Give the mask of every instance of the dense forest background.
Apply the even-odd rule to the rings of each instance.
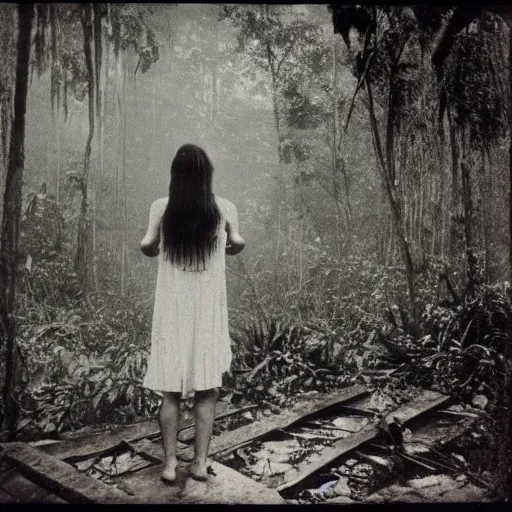
[[[364,372],[403,365],[402,380],[382,392],[403,401],[409,384],[423,385],[462,397],[487,412],[492,446],[500,446],[511,424],[508,416],[511,326],[511,144],[510,12],[505,8],[417,6],[157,4],[37,4],[33,7],[0,6],[0,196],[2,200],[2,344],[3,428],[13,437],[38,438],[94,425],[132,422],[156,413],[159,397],[141,386],[149,345],[156,264],[138,250],[152,201],[168,193],[170,162],[179,145],[189,141],[204,147],[214,163],[214,192],[236,203],[246,251],[228,261],[228,287],[234,363],[226,384],[240,397],[286,407],[298,390],[325,389],[365,379]],[[502,475],[509,456],[504,451],[488,462]]]

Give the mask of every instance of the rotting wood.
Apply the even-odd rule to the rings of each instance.
[[[150,420],[115,430],[101,433],[79,439],[68,440],[53,444],[39,446],[38,450],[62,460],[70,456],[89,455],[107,450],[117,445],[123,440],[143,438],[159,429],[157,420]]]
[[[142,503],[137,497],[130,497],[125,493],[92,478],[86,476],[78,472],[70,465],[37,449],[23,443],[11,443],[3,445],[4,450],[4,456],[17,465],[21,473],[38,485],[52,492],[60,498],[71,503],[82,503],[86,504],[103,503]]]
[[[453,472],[457,472],[461,470],[460,465],[454,466],[452,465],[450,466],[441,462],[432,459],[431,457],[421,456],[417,454],[405,454],[410,457],[415,459],[415,462],[423,463],[434,467],[434,471],[436,470]],[[435,451],[436,450],[432,450],[426,453],[432,456],[433,455],[439,455],[439,452]]]
[[[146,503],[155,504],[252,504],[260,505],[267,504],[284,504],[284,500],[275,489],[271,489],[261,483],[257,482],[229,467],[214,461],[213,466],[216,475],[209,475],[207,482],[199,482],[191,479],[184,463],[178,463],[176,481],[174,485],[166,485],[160,481],[161,468],[155,466],[135,473],[121,477],[122,484],[128,486],[134,494]]]
[[[481,417],[478,414],[470,412],[464,411],[456,411],[444,410],[440,410],[439,413],[448,415],[465,417],[468,418],[477,418]]]
[[[362,408],[350,406],[341,406],[339,410],[339,412],[343,413],[345,415],[352,415],[370,417],[375,417],[376,413]]]
[[[143,438],[154,439],[160,436],[160,428],[157,420],[153,419],[132,425],[120,427],[114,430],[100,433],[79,439],[72,439],[37,447],[46,453],[62,460],[69,458],[71,456],[83,456],[86,458],[102,453],[115,447],[123,441],[130,443],[135,443]],[[179,431],[190,427],[194,425],[194,421],[191,417],[181,421]],[[236,413],[233,411],[223,411],[216,417],[219,419],[227,415]],[[234,410],[243,412],[250,407],[255,408],[257,405],[252,405],[245,408]]]
[[[277,488],[278,492],[286,499],[291,498],[295,493],[297,487],[307,483],[309,479],[313,478],[317,472],[332,462],[346,453],[358,447],[362,444],[375,438],[379,433],[375,426],[369,425],[359,432],[349,437],[336,441],[330,446],[326,448],[322,451],[321,458],[309,465],[307,469],[295,479],[282,485]]]
[[[0,504],[13,504],[17,503],[17,500],[13,496],[3,489],[0,488]]]
[[[114,447],[106,450],[95,455],[85,456],[71,456],[63,461],[74,464],[84,461],[90,461],[82,468],[76,468],[80,472],[84,472],[94,466],[96,470],[113,478],[117,478],[122,475],[138,471],[155,464],[160,464],[164,459],[162,447],[146,439],[134,443],[130,443],[123,441]],[[133,466],[115,474],[111,475],[97,465],[101,459],[110,456],[119,456],[127,451],[138,455],[147,461],[145,466]]]
[[[442,446],[448,444],[468,431],[475,423],[476,419],[470,418],[465,418],[465,419],[456,423],[441,427],[437,425],[430,425],[422,427],[413,432],[412,442],[419,442],[431,448],[437,445]]]
[[[385,416],[388,421],[397,420],[403,423],[411,421],[428,411],[430,411],[446,403],[451,400],[450,396],[445,395],[429,390],[425,390],[420,396],[408,403],[403,405],[395,411],[392,411]]]
[[[164,458],[164,452],[161,443],[156,443],[152,442],[147,439],[143,439],[136,442],[129,444],[137,454],[145,457],[150,458],[159,462],[163,462]]]
[[[430,471],[436,471],[437,468],[422,461],[416,457],[411,456],[401,452],[397,452],[399,456],[403,458],[420,466],[421,467]]]
[[[34,503],[57,504],[63,504],[67,503],[51,492],[39,486],[18,472],[10,475],[9,479],[3,483],[4,490],[14,498],[17,503]]]
[[[3,486],[4,482],[8,481],[10,477],[14,474],[18,472],[17,468],[15,467],[11,467],[8,469],[0,475],[0,487]]]
[[[91,459],[95,459],[94,460],[118,453],[132,450],[137,453],[137,446],[140,441],[147,441],[148,445],[151,444],[155,447],[155,451],[150,451],[149,456],[152,458],[156,458],[156,460],[161,461],[162,459],[161,455],[155,457],[152,453],[157,453],[157,445],[151,442],[146,438],[141,439],[136,442],[126,441],[122,441],[116,445],[110,447],[103,450],[98,451],[85,454],[72,455],[61,460],[67,463],[72,464]],[[178,449],[183,449],[187,447],[184,443],[177,442]]]
[[[295,493],[298,487],[306,485],[309,480],[313,479],[318,471],[332,463],[339,458],[366,442],[371,441],[381,433],[376,425],[370,424],[354,435],[346,438],[335,441],[332,445],[323,450],[321,458],[311,464],[295,479],[282,485],[277,488],[278,492],[285,498],[291,498]],[[397,419],[404,424],[433,409],[447,402],[451,398],[433,391],[427,390],[414,400],[389,413],[384,417],[392,420]]]
[[[223,431],[217,438],[213,438],[210,444],[209,457],[221,452],[226,455],[248,442],[256,440],[267,434],[277,430],[287,428],[299,421],[314,414],[353,399],[369,394],[368,390],[362,385],[356,385],[336,391],[328,396],[303,399],[299,399],[291,410],[284,410],[278,415],[269,416],[263,421],[254,422],[232,431]],[[178,452],[178,459],[185,461],[191,461],[194,455],[193,446]]]

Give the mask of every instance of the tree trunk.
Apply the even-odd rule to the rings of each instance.
[[[95,88],[96,81],[95,77],[93,32],[92,28],[93,24],[94,11],[92,5],[82,4],[82,20],[84,44],[84,49],[87,71],[88,91],[89,133],[86,142],[83,172],[81,179],[81,187],[82,197],[78,229],[77,248],[77,252],[75,262],[75,268],[84,294],[87,293],[90,281],[92,267],[91,262],[91,226],[88,216],[89,212],[88,203],[88,183],[90,171],[91,149],[95,128]]]
[[[510,279],[512,283],[512,28],[509,24],[509,58],[508,62],[509,74],[509,149],[509,219],[509,251]]]
[[[489,283],[490,275],[490,241],[492,234],[492,227],[489,221],[489,205],[492,204],[492,189],[489,182],[490,166],[488,167],[486,162],[487,158],[486,152],[483,148],[481,151],[481,193],[482,217],[481,228],[482,238],[484,245],[484,278],[486,283]]]
[[[441,184],[441,195],[440,204],[441,208],[440,213],[441,218],[440,247],[440,256],[443,261],[445,257],[446,227],[448,223],[448,213],[447,213],[449,209],[446,204],[448,195],[445,191],[445,187],[442,179]]]
[[[336,240],[337,254],[338,258],[341,258],[342,250],[341,243],[340,216],[341,210],[340,212],[338,185],[337,177],[338,163],[337,145],[338,137],[338,120],[337,97],[337,73],[336,50],[336,39],[333,37],[332,56],[333,69],[332,82],[333,123],[332,144],[332,172],[333,192],[336,204]]]
[[[462,161],[461,164],[462,191],[463,195],[464,221],[464,225],[466,246],[466,250],[473,249],[473,213],[472,196],[470,170],[467,161]]]
[[[56,201],[60,203],[60,183],[61,161],[61,136],[60,117],[61,116],[57,115],[55,120],[56,140],[56,156],[57,160],[56,165]]]
[[[44,180],[47,185],[49,184],[49,179],[51,172],[51,168],[52,160],[51,155],[53,152],[50,142],[51,142],[51,135],[49,131],[45,134],[46,157],[45,173]]]
[[[219,23],[217,18],[215,26],[215,35],[214,50],[214,54],[211,73],[212,73],[212,102],[213,106],[212,111],[212,122],[216,123],[218,116],[218,107],[219,103],[218,96],[218,73],[217,71],[219,55]]]
[[[120,229],[120,225],[119,212],[120,208],[119,203],[119,177],[122,170],[122,136],[123,124],[121,114],[121,85],[123,76],[122,75],[122,52],[117,56],[116,65],[116,99],[115,104],[118,133],[116,163],[115,186],[114,215],[115,236],[114,245],[113,256],[115,260],[116,268],[118,261],[118,249],[120,246],[120,239],[119,235]],[[120,261],[122,260],[122,255]]]
[[[454,256],[457,243],[457,239],[458,231],[456,223],[454,221],[454,216],[458,213],[459,205],[459,178],[458,180],[459,154],[456,138],[456,128],[452,117],[449,108],[447,108],[447,114],[449,126],[451,157],[451,175],[452,179],[451,188],[451,201],[450,208],[452,216],[449,229],[450,233],[449,252],[448,256],[450,257]]]
[[[123,109],[122,114],[122,175],[123,201],[123,222],[122,243],[121,288],[121,296],[125,297],[126,289],[127,259],[127,201],[126,178],[126,137],[127,119],[126,96],[126,68],[124,68],[124,72],[122,90]]]
[[[420,263],[422,263],[425,257],[426,247],[424,243],[424,198],[425,188],[423,167],[422,165],[418,168],[420,169],[419,186],[419,204],[418,227],[418,254],[420,257]]]
[[[414,268],[412,259],[403,224],[400,206],[393,193],[394,181],[394,161],[391,167],[387,167],[393,158],[393,145],[388,138],[393,138],[392,125],[388,119],[386,143],[387,162],[385,161],[380,140],[377,121],[375,115],[373,97],[370,82],[366,79],[367,90],[368,94],[368,105],[373,142],[378,163],[392,217],[394,230],[400,249],[402,256],[402,260],[405,266],[405,270],[411,316],[414,324],[416,324],[417,316],[414,277]],[[393,115],[388,110],[388,116]]]
[[[277,96],[278,92],[277,78],[274,66],[270,45],[267,42],[266,46],[267,56],[272,85],[272,94],[274,121],[278,140],[278,160],[279,170],[278,187],[277,208],[278,228],[275,253],[275,274],[277,275],[279,267],[279,261],[282,224],[282,204],[286,198],[286,185],[284,180],[283,155],[283,150],[282,146],[283,138],[281,132],[279,108]]]
[[[1,333],[1,348],[5,355],[5,374],[2,392],[1,419],[2,431],[8,431],[7,441],[14,441],[19,413],[16,397],[16,372],[19,355],[15,337],[16,331],[14,312],[15,302],[16,275],[19,238],[19,225],[21,217],[23,177],[24,167],[25,118],[29,74],[30,52],[30,37],[34,12],[34,4],[18,4],[18,32],[14,105],[14,112],[5,187],[0,254],[0,263],[2,287],[0,308],[2,328]]]

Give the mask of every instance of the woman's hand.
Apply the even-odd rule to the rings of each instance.
[[[226,226],[227,235],[226,254],[231,255],[235,255],[239,253],[243,250],[245,246],[245,242],[238,232],[234,230],[232,225],[227,221]]]
[[[161,219],[168,199],[159,199],[152,203],[150,210],[148,229],[140,244],[141,251],[148,257],[156,257],[159,253],[160,231]]]
[[[143,239],[140,245],[140,248],[143,253],[144,254],[149,257],[154,257],[158,256],[160,251],[159,248],[159,241],[158,239],[152,242],[149,242]]]

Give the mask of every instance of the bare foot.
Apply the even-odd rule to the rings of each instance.
[[[202,481],[206,481],[208,477],[208,474],[206,461],[194,461],[189,468],[189,473],[191,477],[197,480]]]
[[[161,478],[164,482],[169,483],[173,483],[176,479],[176,464],[177,466],[176,460],[172,462],[168,463],[165,465],[161,475]]]

